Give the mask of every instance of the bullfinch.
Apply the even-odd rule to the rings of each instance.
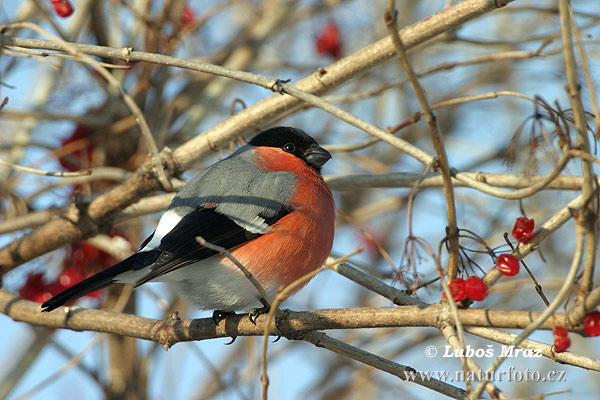
[[[335,209],[332,193],[320,174],[321,168],[332,156],[312,138],[300,129],[288,127],[274,127],[257,134],[246,144],[227,157],[204,170],[187,182],[161,217],[155,230],[141,245],[138,251],[123,261],[80,282],[42,303],[43,311],[50,311],[97,290],[105,288],[115,283],[133,283],[135,287],[151,281],[172,283],[181,294],[201,309],[213,310],[217,313],[228,313],[266,306],[257,289],[235,264],[223,254],[201,245],[196,237],[201,237],[207,242],[226,249],[257,279],[271,300],[280,287],[288,284],[319,267],[329,255],[333,244]]]

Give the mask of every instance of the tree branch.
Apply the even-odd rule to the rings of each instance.
[[[78,307],[61,307],[51,313],[41,313],[39,304],[22,298],[0,288],[0,312],[17,321],[53,328],[112,333],[173,345],[180,342],[236,336],[262,336],[265,330],[266,315],[258,316],[254,325],[245,314],[228,316],[216,327],[212,318],[185,320],[159,320],[103,310],[95,310]],[[441,304],[423,305],[376,308],[329,309],[300,312],[284,310],[268,328],[269,334],[274,336],[296,334],[317,330],[375,328],[418,326],[438,327]],[[542,314],[538,312],[514,310],[460,309],[458,312],[462,323],[466,326],[505,328],[524,328]],[[557,323],[566,323],[566,314],[556,314],[551,322],[545,321],[539,328],[549,330]]]

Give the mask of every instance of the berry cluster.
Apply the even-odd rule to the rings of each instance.
[[[485,284],[478,276],[470,276],[465,280],[461,278],[456,278],[449,284],[449,288],[455,302],[458,302],[468,298],[474,301],[480,301],[486,298],[488,294],[487,286]],[[444,293],[441,298],[445,298]]]
[[[455,301],[458,302],[468,298],[474,301],[480,301],[486,298],[488,294],[487,286],[478,276],[470,276],[465,280],[461,278],[456,278],[449,284],[449,288]],[[501,254],[496,260],[496,266],[499,272],[506,276],[514,276],[519,273],[520,266],[519,261],[513,254]],[[525,242],[531,239],[534,227],[534,220],[525,217],[521,217],[516,220],[513,230],[513,236],[519,241]],[[442,298],[447,298],[442,293]]]
[[[43,273],[33,273],[29,275],[24,285],[19,291],[20,296],[36,302],[42,303],[76,283],[80,282],[86,277],[79,270],[69,267],[62,270],[62,271],[56,280],[52,282],[45,282],[43,279]],[[97,298],[101,295],[102,290],[88,294],[86,297]]]
[[[461,278],[456,278],[448,285],[454,301],[459,302],[468,298],[474,301],[479,301],[487,298],[487,288],[484,282],[476,276],[470,276],[465,280]],[[514,238],[519,242],[526,243],[536,236],[533,233],[535,225],[534,220],[524,217],[519,217],[515,222],[512,232]],[[498,270],[502,275],[509,276],[514,276],[519,273],[520,265],[519,261],[513,254],[502,254],[497,257],[495,264]],[[553,328],[554,348],[557,353],[564,352],[570,347],[571,341],[568,335],[568,329],[562,326],[556,326]],[[585,333],[591,337],[600,336],[600,312],[594,311],[586,316],[583,324]],[[442,299],[447,297],[442,293]]]
[[[570,347],[571,341],[569,337],[567,328],[560,326],[556,326],[553,328],[553,332],[555,347],[555,351],[559,353],[566,351]]]
[[[61,142],[61,155],[58,160],[62,167],[63,167],[69,171],[77,171],[90,166],[92,162],[93,154],[95,148],[89,139],[92,132],[90,128],[82,125],[78,125],[69,137],[68,137]]]
[[[555,351],[559,353],[566,351],[570,347],[571,341],[569,337],[567,328],[560,326],[555,326],[553,329],[554,345]],[[584,330],[587,335],[591,337],[600,336],[600,312],[597,311],[593,311],[586,316],[583,323]]]
[[[70,251],[65,260],[65,266],[57,278],[53,281],[48,282],[43,279],[43,273],[30,273],[25,283],[18,292],[20,296],[36,302],[42,303],[69,287],[81,281],[91,275],[109,266],[114,264],[117,260],[109,254],[86,242],[75,242],[70,247]],[[100,290],[87,295],[86,297],[97,298],[104,292]]]

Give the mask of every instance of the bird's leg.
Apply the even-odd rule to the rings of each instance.
[[[264,314],[269,312],[270,308],[271,307],[264,307],[251,309],[249,313],[249,320],[254,324],[256,324],[256,319],[257,319],[259,315]]]
[[[258,316],[262,314],[267,313],[270,311],[270,307],[267,302],[265,305],[266,301],[263,300],[265,299],[261,299],[261,304],[262,302],[264,306],[260,308],[254,308],[250,310],[249,315],[249,320],[254,324],[256,324],[256,320]]]
[[[220,322],[228,316],[235,315],[237,313],[230,311],[215,310],[214,309],[212,318],[215,325],[219,325]],[[231,341],[227,343],[225,343],[225,345],[229,345],[233,344],[237,337],[235,336],[231,336]]]
[[[260,299],[259,297],[259,300],[264,307],[266,308],[270,308],[270,304],[265,298],[261,297]]]
[[[213,313],[212,318],[215,325],[219,325],[220,322],[228,316],[232,315],[236,315],[236,313],[231,311],[214,310]]]

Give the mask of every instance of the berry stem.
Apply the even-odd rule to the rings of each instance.
[[[542,286],[540,285],[526,264],[523,260],[519,260],[524,267],[528,273],[535,285],[535,289],[538,294],[541,298],[545,305],[548,307],[550,303],[549,301],[543,292]],[[515,252],[515,248],[512,244],[509,239],[508,232],[505,232],[503,236],[506,242],[509,246],[513,252]]]

